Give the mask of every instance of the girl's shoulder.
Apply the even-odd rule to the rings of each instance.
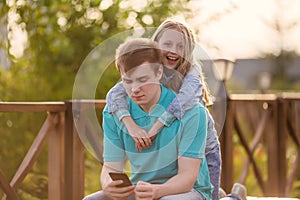
[[[194,61],[192,65],[191,66],[191,67],[188,73],[186,74],[189,75],[194,75],[199,76],[202,72],[202,64],[196,61]]]
[[[203,65],[201,61],[194,60],[191,66],[191,69],[195,68],[201,71],[202,71],[202,67]]]

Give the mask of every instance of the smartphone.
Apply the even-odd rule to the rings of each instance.
[[[118,187],[124,187],[132,185],[131,180],[130,182],[129,178],[126,173],[121,173],[109,172],[109,174],[112,180],[123,180],[123,183],[117,186]]]

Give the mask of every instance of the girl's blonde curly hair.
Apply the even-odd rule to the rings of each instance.
[[[172,18],[170,18],[161,23],[161,24],[155,32],[152,37],[152,40],[158,42],[162,36],[165,31],[170,29],[175,30],[182,34],[184,42],[184,47],[183,58],[178,65],[176,69],[179,73],[185,76],[191,68],[192,64],[196,64],[198,63],[194,60],[193,53],[195,46],[195,37],[193,32],[191,28],[183,21],[178,19]],[[202,88],[203,98],[204,101],[206,105],[210,105],[214,102],[212,102],[212,97],[211,95],[204,76],[202,69],[201,68],[200,76],[200,80],[203,86]]]

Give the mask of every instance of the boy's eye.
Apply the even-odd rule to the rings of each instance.
[[[146,78],[142,78],[138,80],[141,82],[147,82],[148,79]]]

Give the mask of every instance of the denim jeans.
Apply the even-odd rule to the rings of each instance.
[[[211,183],[214,187],[212,195],[212,199],[214,200],[218,200],[219,198],[218,194],[219,192],[220,183],[221,165],[221,161],[220,146],[217,147],[217,148],[207,154],[206,155],[206,159],[209,171],[210,179]]]

